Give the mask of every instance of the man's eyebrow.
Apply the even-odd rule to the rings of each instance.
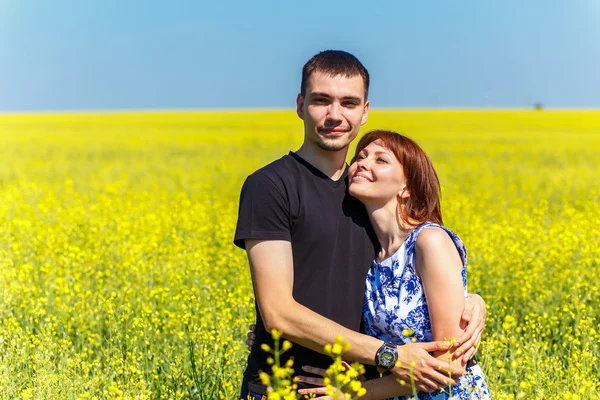
[[[309,94],[312,97],[320,97],[331,98],[332,96],[327,93],[321,92],[313,92]],[[345,96],[341,98],[343,99],[341,100],[350,100],[359,102],[363,100],[362,99],[361,97],[351,96]]]
[[[328,94],[323,92],[311,92],[310,95],[312,97],[324,97],[329,98],[332,97]]]
[[[362,98],[353,96],[346,96],[341,99],[344,100],[348,101],[348,100],[360,102],[362,101]]]

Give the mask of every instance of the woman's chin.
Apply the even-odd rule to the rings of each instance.
[[[363,201],[363,199],[367,199],[369,196],[362,190],[354,185],[351,184],[348,188],[348,193],[353,197],[361,201]]]
[[[368,208],[372,207],[379,208],[387,205],[394,202],[396,198],[395,194],[383,193],[379,193],[376,191],[362,187],[359,185],[354,186],[350,185],[348,188],[348,193],[353,197],[360,201],[364,205]]]

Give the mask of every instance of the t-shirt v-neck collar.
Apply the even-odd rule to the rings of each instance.
[[[290,150],[289,155],[291,156],[298,162],[304,166],[316,177],[326,182],[331,188],[336,188],[345,183],[348,173],[348,166],[346,163],[344,171],[342,175],[338,180],[334,180],[329,177],[317,168],[304,159],[294,152]]]

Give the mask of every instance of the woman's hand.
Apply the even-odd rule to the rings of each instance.
[[[457,343],[461,346],[454,352],[455,358],[462,357],[462,362],[466,363],[475,355],[481,342],[481,338],[485,325],[487,310],[485,302],[479,295],[474,294],[470,294],[465,300],[465,308],[460,319],[468,324],[463,334],[457,339]]]
[[[305,383],[320,387],[312,388],[303,388],[298,390],[299,395],[326,395],[327,388],[325,386],[324,382],[324,378],[326,375],[326,371],[327,370],[310,366],[303,366],[302,368],[305,372],[321,376],[320,378],[307,376],[299,376],[295,377],[295,381]],[[320,399],[333,399],[329,396],[317,397]]]
[[[320,387],[310,388],[303,388],[298,390],[298,394],[307,396],[314,395],[323,395],[315,398],[325,400],[332,400],[345,399],[344,395],[340,393],[339,396],[333,397],[327,395],[327,388],[324,383],[324,378],[327,374],[325,369],[318,368],[310,366],[303,366],[302,368],[305,372],[321,376],[321,378],[304,376],[296,376],[295,381],[309,384]],[[342,363],[346,370],[352,369],[350,365],[343,360]],[[361,375],[358,379],[362,381],[366,379]]]
[[[448,351],[450,347],[450,343],[438,341],[430,342],[412,343],[398,346],[398,364],[391,371],[399,381],[403,381],[403,386],[411,386],[411,377],[418,391],[429,392],[448,387],[448,385],[454,385],[458,384],[458,378],[465,374],[465,365],[461,363],[458,366],[456,362],[443,361],[434,357],[430,353],[444,351]]]

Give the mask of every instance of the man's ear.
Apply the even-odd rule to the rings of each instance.
[[[361,126],[365,124],[366,123],[368,119],[368,115],[370,108],[370,102],[367,100],[364,105],[364,111],[363,116],[361,120]]]
[[[303,115],[304,98],[300,92],[297,96],[296,103],[296,112],[300,119],[303,119]]]

